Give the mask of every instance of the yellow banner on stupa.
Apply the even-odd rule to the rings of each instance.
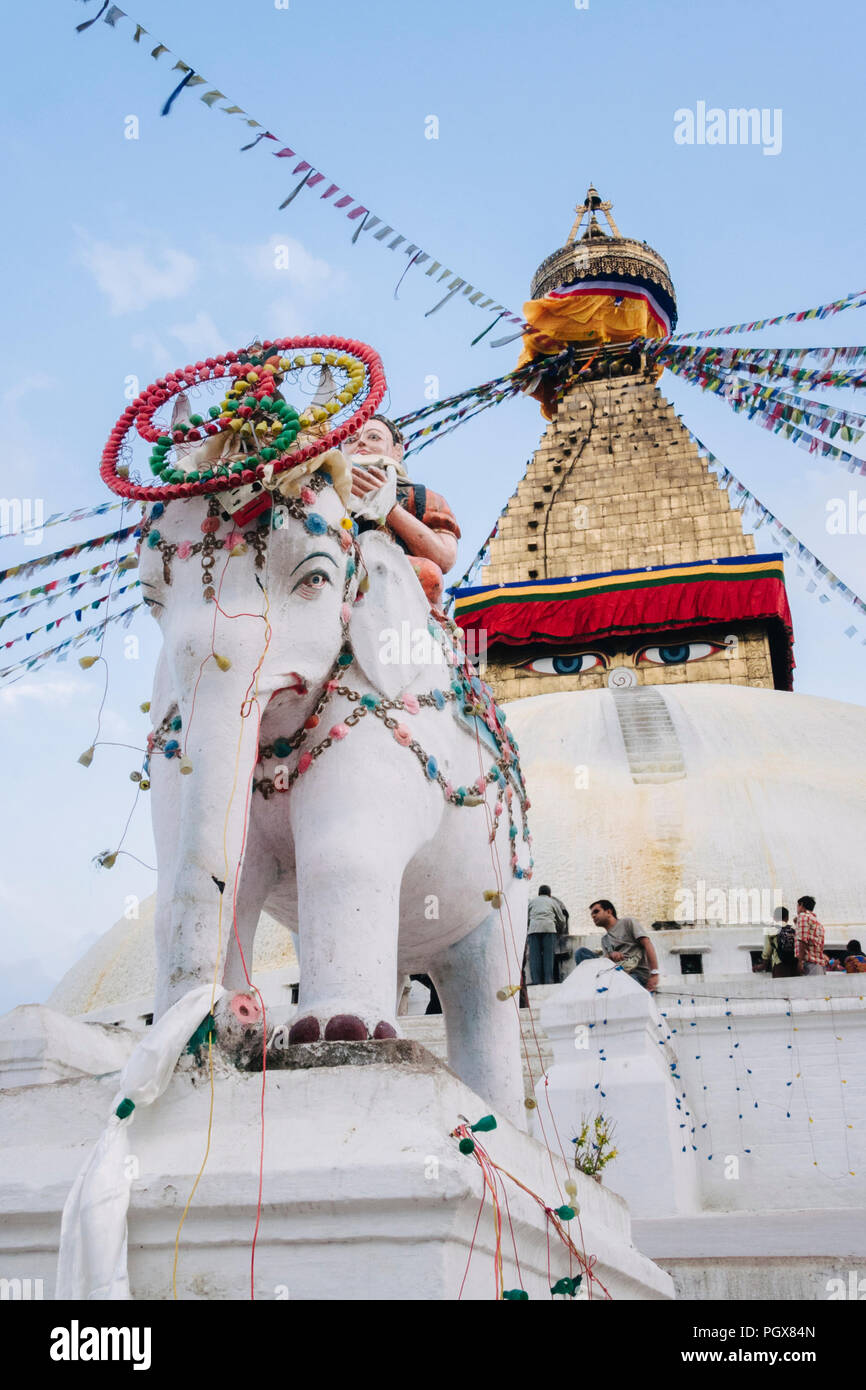
[[[525,318],[533,331],[523,335],[523,347],[518,364],[520,368],[538,357],[561,351],[566,345],[577,344],[590,348],[631,342],[640,338],[660,340],[669,336],[670,326],[661,309],[641,290],[618,285],[603,289],[596,286],[557,292],[539,299],[526,302],[523,307]],[[533,396],[540,401],[544,418],[551,419],[553,403],[547,399],[542,386]]]

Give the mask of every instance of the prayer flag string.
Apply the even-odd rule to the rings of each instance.
[[[677,343],[692,339],[702,340],[712,337],[737,333],[757,332],[769,327],[791,322],[798,322],[817,319],[823,320],[847,309],[863,307],[866,303],[866,290],[849,294],[838,300],[802,311],[795,311],[779,316],[718,328],[678,333],[672,337],[671,342]]]
[[[90,637],[103,633],[110,623],[122,622],[128,627],[133,615],[143,604],[137,603],[119,613],[110,615],[91,627],[64,641],[56,646],[42,651],[0,670],[0,681],[17,672],[16,679],[53,658],[64,662],[70,649],[79,645]]]
[[[117,531],[101,536],[7,568],[0,572],[0,584],[13,576],[26,577],[38,570],[60,560],[101,548],[113,541],[119,542],[129,538],[136,531],[138,522]]]

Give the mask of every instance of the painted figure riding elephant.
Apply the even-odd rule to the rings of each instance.
[[[241,529],[213,498],[191,498],[149,508],[142,525],[140,580],[164,638],[154,689],[150,769],[159,876],[156,917],[159,1015],[196,985],[215,979],[235,991],[248,989],[256,925],[264,908],[294,933],[300,964],[300,997],[290,1041],[396,1037],[398,983],[409,973],[426,972],[434,981],[445,1011],[450,1063],[464,1080],[518,1122],[523,1118],[517,998],[525,936],[529,855],[525,797],[516,752],[492,697],[467,664],[447,623],[433,615],[408,559],[384,531],[355,535],[337,454],[324,454],[288,497],[274,493],[263,511]]]

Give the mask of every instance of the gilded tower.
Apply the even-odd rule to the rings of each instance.
[[[543,437],[500,521],[479,586],[459,594],[454,613],[461,626],[485,631],[488,651],[487,678],[502,701],[567,690],[706,682],[789,690],[792,664],[790,620],[780,556],[755,556],[755,546],[676,413],[660,391],[648,339],[667,337],[676,322],[676,300],[667,264],[651,247],[620,235],[609,204],[590,187],[564,246],[545,259],[536,272],[525,314],[536,332],[526,337],[523,362],[568,344],[575,348],[575,374],[556,399],[538,392],[548,423]]]

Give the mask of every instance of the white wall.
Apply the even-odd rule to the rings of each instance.
[[[857,1260],[866,1268],[866,1234],[861,1210],[866,1203],[866,976],[828,976],[781,981],[749,974],[718,979],[664,979],[657,1001],[606,961],[579,966],[542,1007],[542,1022],[555,1051],[547,1092],[559,1132],[571,1139],[580,1116],[601,1110],[615,1121],[618,1158],[605,1170],[604,1183],[628,1200],[641,1249],[675,1273],[681,1264],[681,1291],[688,1297],[706,1296],[724,1260],[746,1261],[742,1279],[729,1286],[743,1297],[768,1296],[765,1262],[776,1260],[779,1296],[827,1297],[814,1284],[818,1257],[832,1270]],[[794,1279],[791,1262],[803,1265]],[[539,1108],[548,1102],[538,1088]],[[800,1293],[789,1292],[792,1278]]]

